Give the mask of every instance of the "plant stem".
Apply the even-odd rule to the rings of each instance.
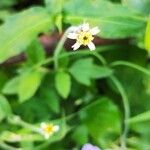
[[[57,69],[58,67],[58,57],[63,48],[63,46],[67,38],[67,35],[70,28],[68,28],[63,35],[56,48],[54,51],[54,68]]]
[[[38,128],[33,125],[23,121],[19,116],[13,116],[9,118],[8,117],[8,122],[12,124],[18,125],[22,127],[26,128],[32,131],[37,132],[38,130]]]
[[[109,65],[113,67],[120,66],[126,66],[140,71],[144,73],[149,76],[150,76],[150,71],[147,69],[143,67],[136,64],[130,63],[131,62],[121,61],[117,61],[113,62]]]
[[[118,90],[120,93],[122,97],[124,109],[124,127],[123,132],[121,138],[121,149],[123,150],[127,150],[126,144],[127,138],[127,136],[129,129],[128,121],[130,117],[130,110],[128,98],[126,93],[122,85],[118,79],[114,76],[111,76],[110,78],[118,89]]]
[[[96,52],[103,52],[114,49],[114,46],[106,46],[98,48],[95,52],[92,52],[88,50],[80,51],[72,52],[68,52],[58,55],[56,59],[57,59],[58,62],[58,58],[59,59],[67,57],[71,56],[75,55],[73,56],[80,55],[93,55],[99,59],[104,64],[106,64],[106,62],[103,57],[99,54]],[[38,66],[46,65],[54,61],[56,61],[54,57],[49,57],[51,58],[48,58],[36,65],[35,67],[40,67]]]

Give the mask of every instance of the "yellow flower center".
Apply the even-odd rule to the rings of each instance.
[[[78,41],[81,45],[85,45],[85,46],[89,44],[94,38],[90,32],[85,32],[81,31],[78,36],[77,39],[77,43]]]
[[[45,132],[49,134],[50,134],[54,132],[54,128],[53,124],[50,124],[48,125],[43,129],[44,131]]]

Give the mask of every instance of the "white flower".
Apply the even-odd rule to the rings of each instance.
[[[94,38],[94,34],[95,35],[100,32],[99,28],[97,27],[95,27],[91,29],[90,28],[88,23],[85,23],[77,27],[71,27],[70,31],[67,37],[71,39],[75,39],[76,41],[76,43],[72,46],[73,50],[77,50],[81,45],[88,46],[90,50],[95,50],[95,46],[93,42],[92,42]]]
[[[42,122],[40,126],[40,133],[47,139],[51,136],[56,132],[59,130],[59,126],[57,125],[55,125],[51,124],[53,123],[49,124]]]

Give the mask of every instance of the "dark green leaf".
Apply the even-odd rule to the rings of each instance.
[[[94,63],[92,58],[83,58],[85,59],[80,59],[75,62],[71,67],[69,70],[70,72],[77,81],[81,83],[86,85],[90,85],[91,81],[91,79],[95,79],[102,78],[106,77],[112,74],[112,70],[108,68],[101,66],[99,66],[95,64]]]
[[[59,98],[54,89],[55,88],[47,87],[49,88],[45,87],[43,88],[42,88],[41,92],[41,96],[44,101],[46,101],[47,107],[48,105],[50,109],[56,113],[59,113],[60,109],[59,100]]]
[[[82,145],[83,145],[88,142],[88,130],[86,126],[82,125],[80,126],[75,129],[73,134],[72,137],[75,141],[77,144]]]
[[[95,140],[99,142],[103,145],[107,145],[108,144],[107,142],[111,140],[111,135],[119,134],[121,130],[121,122],[119,112],[117,108],[110,100],[111,99],[105,98],[99,98],[96,102],[85,110],[82,111],[81,116],[82,119],[85,125],[87,125],[88,128],[90,133]]]
[[[15,4],[16,4],[16,0],[1,0],[0,3],[0,10],[2,8],[9,7]]]

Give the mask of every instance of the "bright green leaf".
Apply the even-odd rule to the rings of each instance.
[[[27,52],[27,58],[29,63],[34,64],[39,63],[37,62],[42,62],[45,58],[45,52],[43,47],[39,41],[38,40],[34,40],[29,46]]]
[[[101,66],[99,66],[95,64],[94,63],[92,58],[83,58],[85,59],[80,59],[75,62],[71,67],[69,70],[70,72],[77,81],[81,83],[89,86],[91,84],[91,80],[94,79],[103,78],[108,76],[112,74],[112,70],[108,68]]]
[[[16,94],[18,89],[19,79],[19,77],[16,77],[12,79],[7,82],[4,87],[2,91],[4,94]]]
[[[130,123],[132,124],[146,121],[150,121],[150,111],[146,111],[146,112],[139,114],[138,115],[133,117],[129,119],[129,123]]]
[[[18,94],[20,102],[25,102],[23,101],[27,100],[33,96],[37,90],[40,85],[42,78],[43,74],[39,71],[30,71],[20,76],[18,88]]]
[[[0,121],[6,117],[7,117],[12,114],[11,106],[10,105],[6,98],[2,95],[0,95]]]
[[[61,71],[59,73],[58,71],[55,77],[55,86],[58,92],[64,99],[67,98],[70,92],[71,88],[71,79],[69,74],[65,72]]]
[[[150,53],[150,17],[147,23],[146,31],[145,36],[145,47]]]
[[[48,13],[42,8],[38,8],[34,7],[36,8],[31,8],[22,12],[11,16],[7,18],[5,22],[0,28],[0,34],[4,36],[0,36],[0,63],[1,63],[6,60],[10,57],[18,54],[24,50],[26,49],[26,48],[36,36],[40,33],[45,31],[49,29],[51,25],[51,19]]]

